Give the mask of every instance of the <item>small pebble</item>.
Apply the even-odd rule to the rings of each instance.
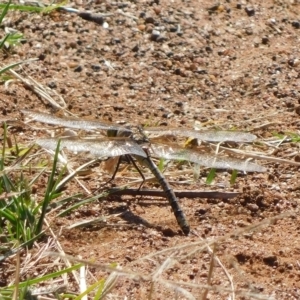
[[[292,21],[292,23],[291,23],[294,28],[299,29],[300,27],[300,22],[298,21]]]
[[[97,72],[100,71],[101,68],[100,65],[91,65],[92,70]]]
[[[56,88],[57,88],[57,84],[56,83],[52,81],[53,82],[50,82],[47,84],[49,88],[53,89]]]
[[[152,17],[148,17],[145,19],[145,23],[147,23],[154,24],[155,22],[154,18]]]
[[[263,36],[262,39],[262,44],[266,45],[267,44],[269,43],[269,38],[267,36]]]
[[[259,210],[259,209],[258,205],[250,203],[250,204],[247,205],[247,207],[250,211],[255,212]]]
[[[251,28],[247,28],[245,31],[247,35],[253,35],[253,29]]]
[[[153,29],[151,35],[151,40],[156,41],[160,35],[160,31]]]
[[[81,72],[83,70],[82,66],[78,65],[80,66],[77,66],[74,70],[74,72]]]
[[[141,31],[145,31],[146,27],[147,26],[143,24],[139,24],[141,25],[138,25],[138,29]]]
[[[296,114],[300,115],[300,106],[299,106],[295,108],[295,110]]]
[[[154,7],[154,9],[153,9],[156,15],[158,15],[162,12],[161,11],[160,7],[156,7],[158,6]]]
[[[256,15],[255,14],[255,11],[253,7],[247,7],[246,6],[245,11],[249,17],[252,16]]]
[[[132,49],[133,52],[138,52],[139,48],[139,46],[137,43]]]

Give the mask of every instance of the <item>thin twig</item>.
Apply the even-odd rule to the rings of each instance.
[[[225,199],[231,199],[241,194],[238,192],[226,192],[208,191],[192,190],[188,191],[184,190],[174,190],[175,193],[178,198],[190,198],[190,199],[194,198]],[[157,190],[141,189],[143,190],[132,189],[128,189],[112,188],[107,192],[119,195],[145,196],[164,197],[165,197],[165,193],[163,191]]]

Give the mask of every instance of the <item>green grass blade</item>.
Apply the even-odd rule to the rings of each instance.
[[[9,6],[9,10],[16,10],[26,12],[42,12],[44,9],[44,7],[33,6],[25,5],[12,4]],[[8,5],[6,4],[0,4],[0,9],[3,8],[4,8]],[[9,2],[11,2],[10,0]]]
[[[50,5],[46,7],[42,10],[43,11],[41,12],[46,14],[52,12],[52,11],[57,9],[61,7],[62,6],[64,6],[69,2],[66,0],[64,1],[63,1],[57,4]]]
[[[1,69],[0,70],[0,75],[1,75],[11,69],[19,65],[31,62],[38,60],[39,59],[29,59],[27,60],[26,60],[15,63],[8,65]]]
[[[99,199],[108,197],[110,193],[106,192],[105,192],[100,195],[98,195],[91,197],[87,199],[85,199],[75,204],[61,212],[56,216],[60,217],[64,216],[66,215],[72,211],[84,205]]]
[[[40,283],[44,281],[49,280],[67,273],[77,270],[81,267],[82,267],[82,264],[77,264],[73,266],[62,270],[45,275],[41,277],[37,277],[33,279],[19,283],[19,288],[22,288],[34,285]],[[12,290],[16,287],[13,285],[2,289],[0,289],[0,296],[3,290]]]
[[[19,44],[26,39],[23,38],[23,34],[17,32],[15,33],[9,33],[1,40],[0,45],[0,49],[4,49],[3,48],[7,49],[14,46]]]
[[[160,172],[163,172],[164,169],[165,159],[161,158],[159,160],[158,168]]]
[[[11,5],[11,0],[9,0],[8,3],[4,4],[0,4],[0,9],[2,5],[3,7],[2,6],[3,10],[0,16],[0,24],[2,24],[2,22],[9,9],[10,3]]]
[[[25,12],[42,13],[49,13],[58,8],[67,4],[69,2],[67,1],[62,1],[61,3],[57,4],[50,5],[46,7],[44,6],[25,5],[12,4],[9,6],[9,10],[16,10]],[[0,4],[0,9],[3,8],[4,8],[8,5],[6,4]],[[11,2],[10,0],[9,3]],[[1,21],[0,23],[1,25]]]
[[[209,173],[206,179],[206,184],[212,184],[212,182],[214,179],[216,175],[216,169],[214,168],[212,168]]]
[[[80,300],[85,296],[92,292],[94,289],[98,287],[103,289],[105,280],[103,279],[100,280],[90,286],[83,292],[75,298],[73,299],[78,300]],[[102,298],[98,298],[94,297],[94,299],[100,299]]]
[[[0,49],[3,49],[5,45],[5,42],[9,39],[10,35],[11,34],[8,34],[1,40],[0,45]]]
[[[58,158],[60,146],[60,141],[59,139],[55,153],[54,158],[51,175],[49,177],[46,191],[44,199],[42,205],[42,210],[40,218],[38,222],[37,229],[37,233],[41,232],[44,221],[44,220],[48,206],[53,196],[53,187],[55,183],[54,177],[55,177],[57,162],[58,164]]]
[[[65,269],[48,274],[44,275],[45,276],[35,278],[27,281],[25,282],[19,283],[20,288],[21,287],[24,287],[26,284],[29,285],[37,284],[44,281],[49,280],[54,278],[71,272],[77,270],[81,267],[82,267],[82,264],[77,264],[73,266]]]
[[[45,168],[43,168],[39,173],[35,175],[29,183],[29,186],[32,186],[44,172],[45,170]]]
[[[237,170],[233,170],[231,176],[230,180],[230,184],[233,185],[235,183],[238,173],[238,171]]]
[[[95,297],[93,298],[98,299],[103,299],[103,295],[105,284],[105,280],[103,279],[97,282],[100,284],[98,285],[97,290],[95,294]]]
[[[41,234],[36,236],[32,239],[22,244],[18,247],[9,251],[3,255],[0,256],[0,262],[4,261],[4,260],[10,256],[15,254],[23,248],[27,246],[31,246],[29,245],[31,244],[43,234],[41,232]],[[1,292],[0,294],[1,296]]]
[[[2,177],[2,184],[5,192],[7,193],[14,192],[16,191],[14,187],[14,185],[7,175],[5,173]]]
[[[52,208],[57,208],[62,206],[74,200],[75,199],[79,199],[77,198],[82,197],[82,194],[80,193],[76,194],[73,195],[69,196],[68,196],[65,198],[61,199],[58,201],[50,203],[49,206]]]
[[[60,193],[57,189],[57,188],[59,184],[62,180],[63,179],[63,175],[64,175],[67,169],[67,168],[68,167],[64,166],[58,175],[58,176],[55,182],[54,183],[52,190],[53,190],[53,198],[51,199],[58,198],[56,197],[60,195]]]
[[[6,209],[1,209],[0,212],[0,216],[1,216],[10,222],[10,223],[15,224],[16,224],[16,218],[17,216],[13,214],[10,210]]]

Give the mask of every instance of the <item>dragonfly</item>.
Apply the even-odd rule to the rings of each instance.
[[[190,231],[190,226],[171,186],[151,158],[156,157],[168,160],[186,160],[201,166],[218,169],[232,169],[247,172],[264,172],[266,169],[262,166],[251,161],[237,158],[209,153],[202,153],[194,149],[182,148],[178,144],[161,142],[161,138],[154,142],[148,137],[152,135],[183,137],[188,137],[209,142],[224,142],[247,143],[253,142],[257,137],[249,132],[205,130],[199,131],[185,128],[151,127],[132,126],[128,127],[117,124],[94,120],[88,120],[70,117],[61,117],[31,110],[21,110],[22,113],[31,120],[57,126],[83,130],[88,131],[106,131],[109,136],[98,138],[64,137],[58,138],[42,138],[34,141],[40,146],[46,149],[55,150],[60,140],[60,147],[75,152],[83,152],[88,153],[98,158],[118,157],[129,156],[134,163],[134,159],[140,164],[148,168],[152,173],[161,186],[168,201],[172,209],[178,224],[185,235],[188,235]],[[145,180],[141,172],[139,171],[143,178]]]

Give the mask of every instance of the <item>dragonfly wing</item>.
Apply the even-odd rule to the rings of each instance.
[[[65,139],[61,139],[60,148],[66,148],[71,151],[76,152],[89,152],[88,146],[83,141],[79,140]],[[43,139],[38,139],[36,140],[36,144],[46,149],[53,150],[57,148],[58,143],[58,139],[54,138],[47,138]]]
[[[205,131],[192,131],[194,132],[190,136],[198,139],[203,140],[210,142],[227,142],[225,141],[232,142],[242,142],[240,143],[249,142],[253,142],[257,137],[251,133],[234,131],[214,131],[209,130]]]
[[[233,169],[242,171],[253,172],[263,172],[267,170],[264,167],[249,161],[241,159],[230,157],[224,157],[216,155],[205,153],[200,153],[196,151],[187,149],[183,149],[173,146],[169,145],[165,145],[151,144],[151,148],[155,156],[164,157],[162,158],[173,160],[187,160],[200,165],[211,168],[222,169]]]
[[[108,157],[119,156],[127,154],[131,154],[140,156],[147,157],[145,151],[136,143],[132,140],[126,139],[116,139],[118,140],[110,139],[87,140],[79,139],[66,138],[60,140],[60,144],[61,148],[65,148],[73,152],[87,152],[97,157]],[[54,138],[49,138],[47,139],[39,139],[35,142],[39,145],[44,148],[53,150],[57,149],[58,139]]]
[[[105,142],[101,142],[101,144],[97,143],[93,143],[91,147],[91,153],[95,155],[99,155],[97,154],[100,153],[104,156],[119,156],[127,154],[130,154],[139,156],[143,157],[147,157],[146,153],[145,152],[134,140],[126,139],[119,139],[113,140],[106,140]]]
[[[108,123],[90,120],[85,120],[73,118],[63,118],[57,117],[53,115],[27,110],[21,110],[22,113],[30,117],[34,120],[36,121],[53,125],[57,125],[76,129],[89,130],[114,130],[127,131],[131,132],[131,130],[122,126],[117,125]]]
[[[207,130],[199,131],[187,129],[176,128],[172,129],[166,129],[162,127],[146,128],[143,131],[147,134],[155,134],[159,136],[166,135],[180,136],[187,137],[191,137],[210,142],[224,142],[228,141],[237,142],[250,142],[254,141],[257,137],[251,133],[235,131],[227,131]]]

